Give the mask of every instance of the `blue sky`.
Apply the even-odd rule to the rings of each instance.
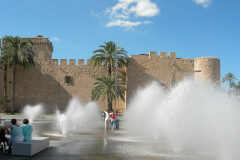
[[[1,0],[0,7],[0,36],[9,35],[30,37],[38,35],[42,35],[52,40],[54,45],[54,58],[76,58],[87,59],[91,57],[92,51],[98,48],[103,42],[111,40],[116,42],[128,51],[129,55],[133,54],[146,53],[150,51],[158,51],[176,52],[178,57],[214,56],[220,58],[222,67],[221,72],[223,76],[227,72],[231,72],[240,78],[240,72],[239,68],[240,58],[239,54],[240,48],[240,9],[239,11],[240,1],[234,0],[85,0]]]

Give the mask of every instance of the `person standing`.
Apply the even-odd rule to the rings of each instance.
[[[11,144],[17,142],[22,142],[24,140],[23,131],[21,127],[17,124],[17,120],[16,119],[12,119],[11,122],[11,126],[7,128],[10,128],[10,137],[11,135],[10,140],[10,142]]]
[[[28,119],[24,119],[23,122],[23,126],[21,127],[23,131],[24,141],[26,142],[30,142],[32,139],[32,132],[33,130],[31,125],[29,125],[29,120]]]
[[[111,124],[111,128],[112,130],[116,129],[116,123],[115,122],[116,114],[113,112],[110,113]]]

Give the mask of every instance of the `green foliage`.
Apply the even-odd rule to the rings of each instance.
[[[3,38],[2,55],[1,57],[2,63],[7,64],[10,68],[17,65],[22,67],[25,68],[26,68],[35,64],[34,61],[34,53],[32,47],[32,43],[29,41],[24,40],[18,37],[7,36]]]
[[[5,107],[5,104],[11,102],[8,100],[4,100],[6,99],[2,96],[1,98],[0,96],[0,112],[4,112],[8,109]]]
[[[105,44],[100,46],[100,49],[94,51],[94,55],[92,56],[90,60],[93,67],[98,69],[99,67],[103,66],[108,72],[108,76],[112,76],[113,71],[115,74],[118,70],[118,69],[128,65],[129,61],[129,57],[127,56],[127,52],[122,48],[121,48],[113,42],[111,41],[107,42],[105,42]]]
[[[4,105],[6,103],[10,103],[11,101],[9,99],[5,100],[4,96],[1,96],[0,99],[0,105]]]
[[[125,101],[124,94],[126,90],[125,87],[122,86],[117,79],[107,76],[103,76],[105,77],[99,77],[97,78],[95,84],[94,82],[94,87],[92,91],[92,100],[99,100],[101,97],[103,101],[106,97],[107,98],[108,104],[108,110],[111,111],[112,111],[112,102],[120,98]]]
[[[224,76],[222,81],[223,83],[227,82],[230,88],[233,88],[235,84],[235,80],[237,80],[237,78],[233,75],[235,74],[233,74],[230,72],[228,73]]]
[[[122,86],[125,75],[124,74],[120,69],[127,66],[129,62],[129,57],[127,56],[127,52],[122,48],[121,48],[113,42],[109,41],[100,46],[100,49],[94,51],[94,55],[91,57],[90,61],[93,67],[97,69],[101,68],[101,70],[103,66],[107,71],[107,75],[102,77],[97,78],[93,88],[92,91],[92,100],[99,100],[101,97],[103,100],[107,99],[108,105],[108,111],[112,111],[112,103],[120,98],[120,99],[125,100],[124,95],[126,90],[124,86],[123,85]]]
[[[14,110],[15,100],[15,96],[16,72],[16,68],[17,66],[22,67],[25,69],[27,68],[35,65],[34,60],[34,53],[32,47],[32,43],[29,41],[25,39],[19,38],[20,37],[5,36],[2,41],[1,52],[1,56],[0,61],[1,63],[4,67],[5,68],[4,73],[5,73],[4,82],[5,89],[4,90],[5,95],[7,95],[7,80],[6,82],[7,76],[7,69],[12,67],[13,71],[12,91],[13,94],[12,99],[13,104],[11,110],[12,114]],[[5,96],[5,99],[7,99],[7,96]],[[7,106],[7,103],[4,104]]]
[[[240,81],[236,82],[238,80],[235,76],[235,75],[230,72],[226,74],[223,78],[222,82],[224,83],[228,83],[228,85],[231,90],[231,92],[233,92],[235,94],[240,95]]]
[[[0,97],[0,112],[3,112],[4,106],[4,97]]]

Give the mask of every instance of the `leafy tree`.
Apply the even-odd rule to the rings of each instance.
[[[105,77],[101,77],[97,78],[95,84],[94,82],[94,87],[92,91],[92,100],[99,100],[101,97],[103,101],[106,97],[107,98],[108,108],[108,112],[109,112],[113,111],[112,107],[113,101],[114,101],[120,98],[123,100],[125,100],[124,95],[126,90],[124,86],[121,85],[116,78],[114,78],[107,76],[103,76]]]
[[[234,76],[235,75],[230,72],[228,73],[224,76],[222,82],[223,80],[223,83],[227,82],[230,88],[233,88],[235,84],[235,80],[236,80],[238,79]]]
[[[113,42],[111,41],[107,42],[105,42],[103,46],[102,44],[100,47],[101,48],[94,51],[94,55],[91,58],[91,64],[95,67],[93,68],[98,68],[103,66],[106,70],[107,69],[108,76],[113,76],[113,73],[117,73],[119,68],[121,68],[128,65],[129,59],[128,55],[127,57],[127,52],[122,48],[121,48]]]
[[[25,69],[29,67],[34,66],[34,54],[32,48],[32,43],[29,41],[22,39],[18,37],[7,36],[3,38],[3,50],[2,59],[4,59],[4,63],[10,68],[12,68],[13,72],[12,91],[13,96],[12,97],[12,106],[11,111],[13,114],[15,104],[15,100],[16,78],[16,70],[17,66],[21,67]]]

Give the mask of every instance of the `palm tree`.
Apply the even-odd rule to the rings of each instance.
[[[231,84],[233,92],[234,93],[237,95],[239,95],[240,93],[240,81],[236,82],[238,83],[232,82],[231,83]]]
[[[227,82],[228,83],[230,88],[233,88],[235,84],[235,82],[234,81],[238,79],[234,76],[235,75],[230,72],[228,73],[224,76],[222,82],[223,80],[223,83]]]
[[[1,68],[2,69],[4,73],[3,78],[4,87],[3,88],[3,95],[4,97],[2,101],[3,104],[5,109],[9,108],[8,107],[8,94],[7,91],[8,91],[7,87],[8,89],[7,84],[8,86],[7,77],[7,73],[9,61],[9,57],[7,53],[6,55],[5,52],[6,52],[8,47],[6,46],[8,45],[4,45],[4,37],[2,41],[1,39],[1,44],[0,48],[1,52],[0,62]],[[4,46],[6,47],[3,47]]]
[[[4,100],[3,98],[4,108],[8,108],[8,104],[7,89],[7,69],[8,67],[5,62],[6,62],[2,56],[1,58],[1,62],[0,62],[2,66],[3,72],[4,72],[3,79],[4,86],[3,89],[4,87],[3,92]]]
[[[12,68],[13,72],[12,91],[12,106],[11,111],[13,114],[15,103],[16,76],[16,70],[17,66],[23,67],[25,69],[29,67],[34,66],[34,54],[32,48],[32,43],[29,41],[24,40],[18,37],[6,36],[3,41],[4,41],[4,47],[3,45],[4,50],[3,55],[7,57],[8,63],[9,68]]]
[[[94,51],[94,55],[91,58],[91,64],[92,64],[94,68],[98,68],[102,66],[106,69],[107,69],[107,75],[111,77],[113,72],[117,74],[118,69],[128,65],[129,59],[128,55],[127,57],[127,52],[122,48],[121,48],[113,42],[111,41],[107,42],[105,42],[103,46],[102,44],[100,47],[100,49]]]
[[[101,97],[103,101],[106,97],[107,98],[108,108],[108,112],[109,112],[113,111],[112,106],[113,101],[114,101],[120,98],[124,101],[125,99],[124,95],[126,90],[125,87],[124,87],[118,82],[116,78],[114,78],[107,76],[103,76],[105,77],[101,77],[97,78],[95,84],[94,82],[94,87],[92,91],[92,100],[99,100]]]
[[[237,96],[238,95],[240,95],[240,82],[239,80],[235,87],[236,89]]]

